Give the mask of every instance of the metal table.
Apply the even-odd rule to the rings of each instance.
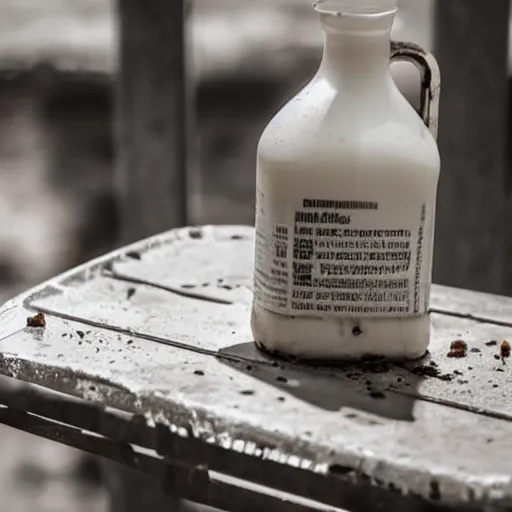
[[[167,492],[230,511],[293,511],[347,509],[353,511],[512,510],[512,439],[511,360],[500,355],[500,341],[512,337],[512,299],[441,287],[433,287],[432,306],[433,340],[429,355],[422,360],[402,365],[370,360],[358,365],[321,367],[280,360],[258,351],[252,342],[249,325],[252,277],[253,229],[246,227],[208,227],[174,230],[124,248],[57,277],[7,303],[0,312],[0,373],[13,379],[2,378],[0,389],[0,421],[14,427],[107,457],[158,478]],[[463,358],[447,357],[452,341],[462,339],[469,347]],[[28,327],[27,318],[43,312],[45,326]]]

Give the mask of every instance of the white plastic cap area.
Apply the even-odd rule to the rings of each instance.
[[[313,4],[314,9],[321,14],[329,14],[333,15],[348,14],[356,14],[367,15],[387,13],[396,11],[398,7],[398,0],[316,0]]]

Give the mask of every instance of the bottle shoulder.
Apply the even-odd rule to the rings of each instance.
[[[313,154],[316,159],[319,154],[339,156],[373,152],[396,153],[403,156],[409,153],[419,158],[430,160],[434,166],[439,159],[437,144],[432,135],[420,117],[397,88],[392,79],[381,88],[370,94],[359,94],[355,91],[345,91],[321,78],[315,78],[290,100],[270,121],[263,132],[258,145],[258,157],[266,159],[303,159]]]

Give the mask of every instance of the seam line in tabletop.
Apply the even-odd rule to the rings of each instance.
[[[192,346],[181,342],[135,331],[116,326],[112,326],[67,314],[57,312],[47,308],[42,307],[38,307],[34,309],[47,315],[66,320],[79,322],[91,326],[127,335],[173,347],[228,361],[243,363],[261,364],[267,366],[275,366],[275,361],[265,361],[265,360],[222,353],[221,352]],[[454,408],[471,413],[506,421],[512,421],[512,416],[504,413],[495,412],[465,404],[460,404],[447,400],[437,398],[422,394],[411,394],[394,389],[386,386],[382,390],[399,395],[413,397],[417,400],[433,403],[446,407]],[[337,372],[331,370],[330,374],[334,377],[338,376]],[[318,368],[312,367],[309,369],[319,371]]]
[[[404,391],[393,389],[385,389],[389,392],[392,392],[404,396],[411,397],[415,399],[435,404],[460,410],[476,414],[495,419],[502,420],[509,422],[512,422],[512,415],[488,410],[478,407],[466,404],[462,404],[442,398],[438,398],[427,395],[418,395]]]
[[[258,359],[240,356],[223,354],[218,351],[201,348],[177,341],[128,329],[121,327],[106,324],[75,316],[57,312],[47,308],[38,306],[31,308],[36,311],[64,320],[79,322],[89,326],[99,328],[158,343],[176,348],[185,350],[230,361],[259,363],[273,366],[272,362],[268,362]]]
[[[154,288],[159,289],[185,297],[204,301],[226,305],[230,305],[234,304],[233,301],[226,299],[214,297],[195,292],[184,290],[180,288],[173,287],[169,285],[159,284],[142,279],[118,273],[114,270],[109,271],[105,271],[101,274],[105,277],[113,279],[118,281],[149,286]]]
[[[449,316],[462,319],[472,320],[479,323],[484,323],[493,324],[498,326],[512,328],[512,321],[509,322],[507,321],[476,315],[472,313],[460,313],[446,310],[438,308],[430,308],[428,313],[434,313],[442,315]]]

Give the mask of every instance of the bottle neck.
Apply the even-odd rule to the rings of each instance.
[[[390,39],[389,32],[383,32],[367,34],[363,33],[349,33],[325,31],[323,56],[320,67],[319,74],[335,84],[347,87],[353,86],[360,90],[374,87],[376,83],[381,83],[390,77]]]

